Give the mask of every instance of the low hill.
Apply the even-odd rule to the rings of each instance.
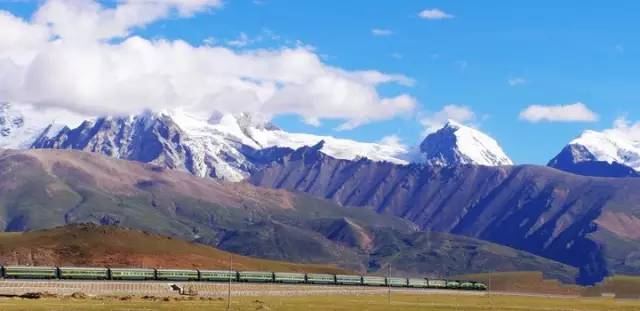
[[[0,233],[0,262],[6,265],[90,266],[177,268],[229,269],[232,254],[209,246],[131,229],[114,226],[101,226],[90,224],[77,224],[49,229],[17,233]],[[290,271],[328,273],[347,273],[349,271],[332,266],[300,264],[254,258],[233,254],[233,268],[237,270]]]

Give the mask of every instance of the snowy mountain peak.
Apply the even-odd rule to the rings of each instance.
[[[507,156],[499,145],[496,140],[478,130],[461,124],[453,120],[449,120],[440,130],[428,135],[420,145],[420,149],[427,164],[438,166],[481,165],[490,166],[513,165],[512,160]]]
[[[279,128],[265,118],[259,115],[254,114],[247,112],[238,113],[234,114],[228,113],[222,113],[218,111],[214,111],[207,122],[213,125],[224,124],[229,125],[234,123],[240,128],[245,130],[250,128],[254,128],[270,130],[279,130]]]
[[[48,109],[43,109],[35,107],[31,105],[8,103],[0,103],[0,148],[19,149],[29,148],[35,140],[43,135],[54,134],[54,135],[67,125],[75,127],[87,118],[86,117],[64,110],[52,108]]]
[[[459,128],[467,127],[454,120],[450,119],[449,118],[443,127],[446,128],[461,129]]]
[[[624,133],[614,129],[601,132],[590,130],[585,131],[577,138],[571,141],[555,158],[550,161],[548,165],[555,168],[585,175],[617,177],[636,175],[636,172],[640,172],[640,141],[635,140]]]
[[[15,131],[21,129],[24,125],[24,116],[20,112],[13,109],[9,103],[0,103],[0,136],[5,137],[9,136]]]

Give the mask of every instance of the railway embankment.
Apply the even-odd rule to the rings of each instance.
[[[180,293],[190,293],[202,297],[227,297],[230,289],[231,296],[257,297],[262,296],[308,296],[331,295],[381,295],[388,294],[390,289],[383,287],[308,285],[260,284],[232,283],[230,287],[228,283],[176,282],[147,281],[143,282],[121,281],[85,281],[53,280],[0,280],[0,296],[13,296],[18,297],[30,293],[39,293],[60,296],[69,296],[80,293],[90,296],[146,297],[172,297],[189,296]],[[478,295],[485,295],[486,292],[426,289],[392,288],[391,293],[424,295],[433,294]],[[176,291],[176,287],[183,289],[183,291]]]

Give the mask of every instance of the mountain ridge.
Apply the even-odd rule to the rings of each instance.
[[[260,168],[262,163],[275,160],[268,150],[279,150],[281,155],[284,150],[316,145],[322,141],[322,152],[336,158],[351,160],[365,158],[380,162],[389,162],[397,164],[407,164],[426,161],[433,164],[458,165],[474,164],[485,165],[509,165],[513,162],[506,156],[495,140],[476,130],[450,121],[440,132],[450,129],[455,143],[444,146],[435,144],[433,149],[428,136],[421,145],[422,150],[447,149],[438,154],[453,154],[452,160],[436,162],[429,154],[416,155],[416,151],[399,144],[369,143],[326,136],[286,132],[267,120],[248,113],[231,114],[216,112],[206,119],[180,110],[155,112],[147,111],[137,115],[96,117],[69,116],[60,111],[50,113],[27,106],[13,106],[5,103],[0,112],[0,127],[6,119],[6,137],[0,137],[0,146],[23,149],[32,148],[72,149],[96,152],[114,157],[162,165],[169,168],[187,171],[197,176],[235,181],[241,181]],[[11,125],[15,120],[20,120],[24,124]],[[482,150],[473,150],[478,145]]]
[[[637,193],[627,190],[640,188],[640,180],[628,179],[584,177],[541,166],[503,166],[497,167],[477,166],[437,167],[415,164],[403,166],[366,160],[351,161],[332,158],[312,148],[300,148],[289,155],[268,165],[249,179],[255,185],[304,193],[332,200],[344,206],[360,207],[410,220],[424,230],[447,232],[488,240],[543,256],[581,268],[581,282],[588,283],[600,280],[614,270],[640,274],[631,262],[624,263],[627,255],[637,252],[640,240],[632,240],[613,229],[618,220],[625,221],[626,217],[640,220],[640,198]],[[602,221],[603,212],[620,212],[625,216],[610,218],[606,226]],[[627,254],[604,248],[608,245],[624,245]]]
[[[382,215],[369,210],[344,208],[332,202],[282,190],[261,188],[245,183],[235,183],[199,178],[190,174],[155,165],[118,159],[83,151],[38,149],[25,151],[4,150],[0,153],[0,200],[0,222],[4,231],[24,231],[47,228],[76,223],[92,223],[128,227],[209,245],[243,255],[275,260],[295,261],[301,263],[332,264],[348,270],[375,273],[391,262],[397,275],[455,275],[466,272],[541,270],[546,274],[570,282],[576,277],[575,268],[525,252],[472,238],[443,233],[418,231],[415,225],[404,219]]]

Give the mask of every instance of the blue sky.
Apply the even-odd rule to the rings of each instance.
[[[614,7],[601,1],[537,1],[529,3],[506,1],[329,1],[227,0],[222,7],[200,12],[189,18],[163,19],[134,30],[135,34],[148,38],[182,39],[195,46],[208,42],[227,46],[236,50],[274,49],[301,44],[312,46],[315,53],[328,65],[347,70],[371,70],[404,75],[416,81],[413,86],[383,85],[377,89],[384,97],[407,93],[416,99],[417,105],[412,113],[385,120],[368,123],[350,130],[337,130],[340,120],[323,120],[319,127],[310,125],[294,114],[275,117],[275,123],[287,130],[331,135],[366,141],[376,141],[388,135],[397,135],[405,145],[415,145],[422,139],[424,127],[420,120],[433,115],[448,105],[466,107],[476,116],[468,122],[494,137],[517,163],[545,164],[569,141],[586,129],[607,129],[618,118],[623,117],[633,122],[640,119],[640,99],[637,72],[640,67],[640,43],[638,38],[640,1],[625,1]],[[530,105],[569,105],[581,102],[597,116],[597,120],[577,122],[557,121],[530,122],[518,117]],[[0,8],[27,19],[38,8],[39,2],[0,2]],[[419,12],[437,8],[451,17],[442,19],[419,18]],[[374,35],[373,29],[377,29],[385,35]]]

